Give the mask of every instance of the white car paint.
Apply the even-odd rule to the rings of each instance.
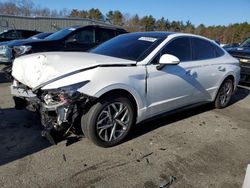
[[[13,71],[12,75],[19,81],[23,83],[31,88],[34,88],[47,81],[60,76],[79,70],[106,64],[135,64],[137,63],[132,61],[116,58],[110,57],[94,54],[83,52],[49,52],[45,53],[38,53],[20,57],[15,60],[13,64]]]
[[[134,98],[137,104],[137,123],[158,114],[201,101],[213,101],[222,82],[227,76],[232,75],[235,79],[234,87],[236,87],[239,81],[240,70],[238,60],[230,56],[227,52],[221,57],[202,61],[182,62],[177,65],[167,65],[161,70],[157,70],[155,65],[149,64],[150,60],[155,56],[158,51],[174,38],[182,36],[198,36],[187,34],[178,34],[170,35],[143,60],[138,62],[94,54],[79,52],[53,52],[34,54],[19,58],[14,61],[13,70],[12,74],[15,79],[33,89],[36,88],[42,84],[42,90],[46,90],[58,88],[89,80],[89,82],[77,91],[98,98],[107,92],[117,89],[122,89],[128,91]],[[86,68],[87,70],[63,77],[63,75]],[[127,65],[129,66],[98,66],[101,65],[111,65],[109,64]],[[62,76],[61,78],[52,82],[45,83],[53,79]],[[207,40],[204,37],[199,37]]]

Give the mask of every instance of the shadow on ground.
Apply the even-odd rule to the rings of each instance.
[[[38,117],[33,113],[26,110],[16,110],[12,108],[8,109],[0,109],[0,138],[1,142],[0,149],[0,165],[3,165],[18,159],[37,152],[51,146],[51,145],[48,141],[41,137],[42,126]],[[172,123],[177,122],[182,120],[205,112],[214,109],[213,104],[207,104],[201,106],[180,112],[170,115],[166,115],[162,117],[142,123],[141,123],[132,130],[132,134],[129,135],[125,141],[127,141],[148,133],[163,126],[167,126]],[[239,87],[236,93],[232,99],[231,105],[243,99],[249,95],[250,89],[245,87]],[[81,137],[73,136],[66,138],[66,146],[71,145],[81,140]]]
[[[134,130],[131,131],[125,142],[148,133],[163,126],[167,126],[171,124],[172,123],[177,122],[190,117],[215,109],[213,103],[209,103],[204,105],[193,108],[175,113],[170,115],[166,114],[164,114],[160,117],[141,123],[134,127]],[[250,93],[250,88],[239,86],[236,91],[236,92],[233,96],[229,105],[229,107],[234,104],[242,100],[247,97]]]
[[[10,109],[0,109],[0,138],[1,142],[0,149],[0,166],[10,162],[39,151],[50,146],[47,140],[43,139],[41,135],[42,126],[40,124],[39,119],[34,116],[34,113],[28,112],[30,111],[24,110],[18,111],[12,108]]]
[[[7,83],[11,81],[5,76],[5,73],[1,72],[0,73],[0,84],[3,83]]]

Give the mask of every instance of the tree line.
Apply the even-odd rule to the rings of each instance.
[[[54,10],[47,8],[40,7],[35,5],[32,0],[11,0],[13,1],[0,2],[0,13],[3,14],[15,15],[28,16],[34,16],[57,17],[69,17],[86,18],[109,22],[112,24],[117,25],[124,27],[128,31],[132,32],[141,31],[167,31],[180,32],[191,33],[201,35],[212,39],[217,40],[222,43],[238,43],[244,40],[245,38],[250,37],[250,24],[247,22],[231,24],[226,26],[222,25],[212,26],[206,26],[203,24],[196,26],[189,21],[184,22],[182,21],[171,21],[163,17],[159,19],[154,18],[152,15],[147,15],[140,18],[137,14],[131,15],[126,13],[122,13],[118,10],[112,10],[105,14],[104,14],[98,9],[93,8],[88,10],[82,10],[74,9],[70,10],[66,9],[58,10]]]

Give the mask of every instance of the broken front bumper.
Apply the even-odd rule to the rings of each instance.
[[[15,104],[15,108],[18,109],[22,109],[27,108],[32,111],[39,111],[41,115],[42,120],[42,124],[46,127],[48,127],[58,129],[58,127],[64,123],[69,123],[69,114],[71,113],[72,109],[75,104],[67,101],[66,100],[62,102],[54,104],[49,105],[45,104],[42,100],[38,98],[36,94],[35,94],[30,90],[17,87],[16,87],[15,84],[11,85],[11,93],[13,97]]]
[[[15,109],[21,109],[26,108],[29,110],[39,112],[41,118],[41,122],[45,129],[42,132],[42,136],[46,137],[52,144],[56,144],[53,134],[55,132],[59,133],[65,136],[69,131],[75,133],[75,122],[78,122],[79,118],[83,111],[88,107],[91,101],[96,99],[79,93],[69,98],[65,98],[64,100],[58,101],[53,100],[53,97],[48,97],[49,93],[43,95],[39,97],[29,89],[19,87],[19,83],[14,80],[13,84],[11,87],[11,93],[13,96],[15,103]]]
[[[19,88],[15,86],[15,82],[14,84],[10,86],[11,92],[11,93],[13,96],[14,101],[15,105],[15,109],[19,109],[18,110],[22,109],[27,108],[32,111],[36,111],[37,106],[39,102],[39,100],[35,94],[30,90],[25,89],[23,88]]]

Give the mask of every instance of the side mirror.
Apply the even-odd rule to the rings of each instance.
[[[164,54],[160,57],[159,64],[156,68],[158,69],[156,70],[160,70],[166,65],[176,65],[180,63],[180,61],[176,56],[169,54]]]

